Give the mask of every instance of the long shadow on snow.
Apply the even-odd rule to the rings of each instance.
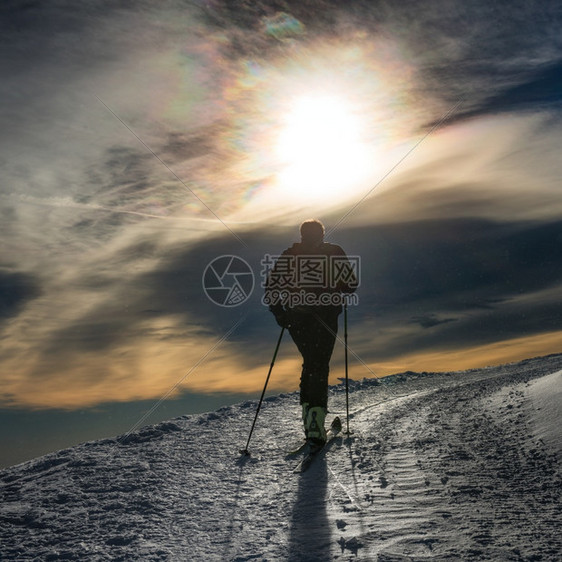
[[[289,562],[315,561],[324,562],[331,558],[331,535],[329,522],[326,509],[328,482],[328,474],[326,461],[322,456],[304,473],[300,475],[298,490],[294,508],[292,514],[289,541]]]
[[[256,462],[250,457],[243,456],[235,463],[239,466],[236,482],[236,487],[232,496],[232,505],[230,513],[229,522],[225,530],[225,547],[223,551],[223,560],[231,560],[236,550],[235,538],[237,537],[236,529],[240,524],[239,512],[241,497],[241,486],[243,482],[243,474],[245,466],[250,462]]]

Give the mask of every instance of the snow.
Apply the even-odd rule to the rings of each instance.
[[[256,402],[247,402],[206,414],[180,417],[113,439],[86,443],[0,471],[0,560],[45,560],[294,561],[361,560],[387,562],[414,560],[559,560],[562,550],[560,389],[562,354],[497,367],[453,373],[404,373],[390,377],[350,382],[350,436],[342,435],[303,475],[292,472],[299,460],[285,455],[301,438],[298,394],[283,394],[265,400],[246,458],[241,455],[256,409]],[[331,388],[329,418],[338,415],[345,421],[345,388],[340,385]]]
[[[534,381],[529,386],[529,392],[531,399],[531,403],[533,410],[532,421],[534,428],[535,435],[542,440],[559,453],[562,451],[562,432],[560,428],[560,420],[562,420],[562,371],[559,371]],[[562,457],[558,460],[562,461]]]

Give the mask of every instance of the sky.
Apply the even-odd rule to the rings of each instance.
[[[3,466],[66,442],[125,431],[138,422],[203,410],[261,392],[278,334],[276,322],[261,301],[262,260],[297,241],[300,222],[313,216],[324,221],[328,239],[360,259],[359,303],[349,309],[350,377],[359,379],[403,371],[461,370],[559,352],[562,314],[562,215],[561,178],[562,7],[546,2],[428,2],[318,1],[239,2],[219,1],[5,2],[1,6],[0,203],[0,411]],[[235,256],[247,263],[255,284],[238,306],[219,306],[208,297],[203,284],[206,267],[221,256]],[[281,346],[269,390],[295,391],[301,362],[288,338]],[[332,363],[332,383],[343,375],[342,329]]]

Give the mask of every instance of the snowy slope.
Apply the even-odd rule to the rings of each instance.
[[[407,560],[560,560],[562,551],[561,469],[560,464],[560,395],[562,354],[494,368],[457,373],[410,373],[350,383],[351,437],[343,436],[303,475],[291,472],[299,459],[287,459],[285,453],[300,437],[298,395],[280,395],[265,402],[250,446],[251,458],[241,458],[237,451],[244,446],[257,404],[251,401],[204,415],[188,416],[145,428],[129,436],[85,444],[0,471],[0,560],[168,560],[172,561],[333,560],[402,561]],[[345,395],[342,385],[331,389],[331,415],[345,416]]]

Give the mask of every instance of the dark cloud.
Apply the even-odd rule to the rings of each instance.
[[[276,325],[268,310],[261,303],[261,260],[266,253],[278,254],[293,242],[290,230],[275,227],[271,229],[241,233],[245,247],[229,233],[206,237],[199,242],[168,248],[164,255],[158,255],[158,246],[149,242],[135,242],[116,253],[111,262],[103,265],[109,270],[102,272],[93,271],[81,278],[81,288],[91,294],[106,295],[106,299],[100,299],[96,308],[88,310],[84,315],[52,332],[42,344],[42,352],[50,357],[59,356],[62,362],[65,353],[88,352],[108,353],[125,345],[134,346],[149,338],[153,343],[178,338],[188,341],[202,336],[220,338],[238,321],[244,320],[228,340],[243,343],[251,342],[253,352],[246,358],[249,364],[260,364],[263,359],[260,350],[268,349],[272,333],[276,330]],[[210,262],[223,255],[236,255],[247,261],[254,273],[255,287],[250,299],[238,307],[221,307],[209,300],[203,290],[203,273]],[[136,259],[158,258],[159,267],[148,272],[121,277],[112,275],[113,270],[133,271]],[[172,331],[164,331],[155,326],[160,318],[175,318],[177,323]]]
[[[45,349],[46,354],[59,354],[64,351],[81,352],[103,352],[120,346],[135,334],[133,324],[128,321],[127,315],[122,312],[119,316],[99,317],[104,314],[105,307],[101,307],[97,314],[85,317],[80,321],[72,324],[54,333],[53,344]]]
[[[464,347],[557,329],[561,321],[562,304],[541,301],[543,293],[562,287],[562,223],[498,223],[480,220],[436,220],[342,229],[333,235],[333,241],[341,244],[350,255],[359,255],[361,260],[360,306],[352,312],[356,328],[374,319],[380,326],[409,327],[407,338],[374,338],[370,348],[373,353],[393,354],[439,345]],[[203,240],[198,244],[168,252],[159,269],[134,279],[135,286],[143,288],[131,304],[134,310],[149,310],[152,316],[183,315],[186,323],[199,326],[201,333],[223,334],[242,317],[247,318],[230,340],[241,343],[250,342],[255,355],[249,361],[260,360],[260,353],[268,348],[276,326],[269,312],[261,303],[261,260],[265,254],[277,255],[298,238],[296,225],[294,229],[265,229],[242,236],[249,246],[245,247],[228,234]],[[254,292],[249,300],[239,307],[223,308],[211,302],[203,293],[202,280],[204,269],[215,257],[232,254],[244,258],[253,269],[256,279]],[[520,300],[521,295],[528,295],[528,300]]]
[[[442,319],[438,318],[435,314],[429,314],[411,317],[411,322],[419,325],[424,328],[432,328],[441,324],[445,324],[457,320],[454,318],[446,318]]]
[[[40,296],[41,292],[41,288],[38,279],[30,275],[22,273],[6,273],[0,272],[0,320],[17,315],[26,303]]]
[[[500,87],[498,92],[492,95],[477,106],[466,112],[460,112],[448,120],[449,123],[482,115],[509,112],[534,110],[535,111],[558,109],[562,100],[562,62],[557,61],[546,65],[542,68],[522,72],[518,78],[518,83],[502,88]]]
[[[388,285],[381,299],[387,302],[391,301],[404,303],[422,299],[444,298],[448,295],[467,295],[466,305],[471,306],[477,302],[545,287],[562,279],[561,245],[558,241],[562,231],[562,223],[544,225],[524,224],[499,224],[487,221],[471,220],[443,220],[400,225],[381,229],[380,236],[386,245],[375,259],[392,283]]]
[[[560,329],[562,322],[562,277],[562,223],[499,223],[477,220],[443,220],[370,227],[340,232],[337,237],[362,256],[362,285],[360,289],[361,305],[353,314],[358,325],[373,318],[376,325],[383,326],[394,334],[404,327],[406,336],[385,336],[373,338],[373,347],[379,357],[435,347],[461,348]],[[420,324],[421,330],[411,328]]]
[[[557,104],[562,100],[562,60],[554,64],[550,64],[545,68],[536,71],[529,81],[513,87],[504,93],[503,96],[488,102],[488,106],[494,107],[494,105],[507,106],[511,105],[513,109],[519,106],[527,106],[531,105],[540,107],[544,105]]]
[[[266,308],[261,305],[261,260],[266,253],[278,254],[288,246],[291,239],[288,229],[274,228],[269,231],[265,229],[239,233],[246,246],[244,246],[228,232],[223,235],[210,237],[188,247],[182,247],[168,253],[159,269],[144,276],[139,281],[140,285],[145,286],[149,292],[150,302],[165,313],[184,313],[187,320],[207,327],[212,330],[225,330],[246,314],[255,319],[257,315],[262,323]],[[235,255],[246,261],[254,273],[254,290],[249,300],[237,307],[221,307],[209,300],[203,290],[203,275],[209,263],[219,257],[227,255]],[[242,327],[240,332],[247,335],[254,334],[251,320]]]

